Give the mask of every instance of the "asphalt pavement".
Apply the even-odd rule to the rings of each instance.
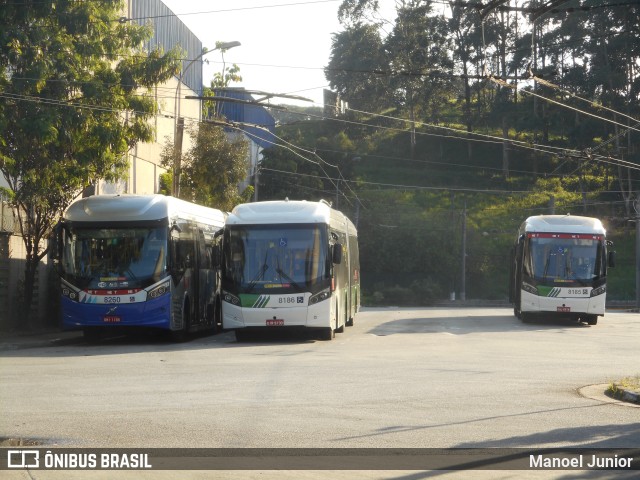
[[[45,329],[40,331],[20,332],[0,332],[0,353],[16,350],[51,347],[82,344],[86,342],[81,331],[66,331],[55,329]],[[637,390],[630,390],[618,385],[617,391],[615,397],[618,400],[640,405],[640,392]]]

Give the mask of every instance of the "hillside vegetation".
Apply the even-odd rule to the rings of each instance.
[[[601,2],[567,2],[565,9],[534,22],[509,10],[489,12],[484,19],[484,38],[480,33],[480,11],[453,5],[450,17],[438,15],[433,8],[436,3],[421,1],[404,2],[392,27],[371,20],[370,1],[344,1],[342,9],[344,30],[334,36],[333,55],[325,71],[332,87],[349,106],[342,112],[295,108],[280,116],[279,145],[266,150],[260,173],[260,200],[279,198],[329,200],[358,224],[363,280],[366,304],[426,305],[464,291],[467,299],[507,300],[508,259],[518,226],[530,215],[550,213],[594,216],[602,219],[617,252],[617,267],[610,272],[609,300],[635,299],[635,203],[640,187],[640,79],[637,66],[640,58],[640,6],[604,7]],[[573,3],[585,7],[581,14],[569,11]]]

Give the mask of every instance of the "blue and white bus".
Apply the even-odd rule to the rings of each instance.
[[[566,318],[597,325],[598,316],[604,316],[605,310],[607,268],[614,265],[614,252],[608,252],[606,248],[612,244],[606,240],[606,231],[599,219],[589,217],[566,215],[540,215],[527,218],[520,227],[512,253],[509,295],[514,307],[514,315],[524,321],[534,318]]]
[[[334,338],[335,332],[342,332],[344,327],[352,325],[360,306],[360,270],[357,231],[352,222],[342,213],[333,209],[326,201],[314,202],[285,200],[250,203],[236,206],[227,218],[224,231],[222,262],[222,290],[223,328],[235,331],[238,340],[246,339],[248,333],[277,329],[315,329],[327,340]]]
[[[177,340],[183,340],[188,332],[203,329],[216,329],[221,326],[218,284],[219,264],[214,235],[223,228],[226,214],[220,211],[162,195],[100,195],[76,200],[66,211],[57,229],[56,256],[59,260],[62,286],[61,307],[63,328],[68,329],[82,329],[89,340],[96,340],[106,331],[145,327],[166,330]]]

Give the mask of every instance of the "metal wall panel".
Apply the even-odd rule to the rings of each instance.
[[[183,50],[182,71],[186,68],[192,60],[202,53],[202,43],[170,9],[159,0],[130,0],[130,16],[137,23],[142,25],[151,24],[154,30],[154,35],[144,47],[150,51],[159,46],[166,52],[177,46]],[[186,72],[182,81],[200,96],[203,91],[202,66],[201,60],[192,65]]]

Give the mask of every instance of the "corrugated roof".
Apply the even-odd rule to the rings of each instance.
[[[263,148],[267,148],[275,145],[275,119],[264,106],[257,105],[250,105],[246,103],[232,102],[223,102],[216,102],[216,108],[217,114],[232,122],[239,122],[257,126],[239,126],[256,144]],[[251,102],[255,101],[252,95],[245,91],[241,90],[231,90],[223,89],[214,91],[216,97],[222,97],[240,100],[243,102]]]

